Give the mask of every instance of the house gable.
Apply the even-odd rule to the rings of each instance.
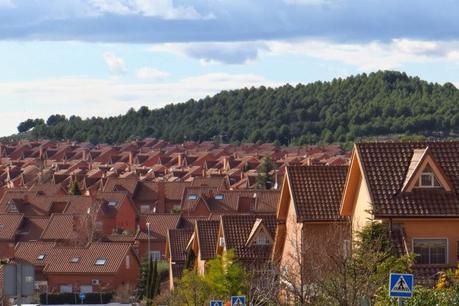
[[[245,246],[260,245],[272,245],[274,241],[266,227],[263,222],[263,218],[257,218],[254,224],[247,240]]]
[[[422,175],[428,174],[433,176],[432,179],[433,183],[430,187],[440,187],[447,191],[452,191],[452,185],[448,179],[445,175],[443,170],[439,164],[436,161],[432,155],[428,145],[425,149],[414,149],[413,153],[403,186],[402,188],[402,192],[411,192],[414,188],[419,187],[421,180]]]

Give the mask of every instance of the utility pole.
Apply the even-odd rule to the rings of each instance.
[[[148,260],[150,263],[151,259],[150,242],[150,223],[148,222],[146,223],[147,229],[147,235],[148,251]]]

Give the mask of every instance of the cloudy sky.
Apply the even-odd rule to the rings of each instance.
[[[15,133],[18,123],[30,117],[46,118],[52,113],[73,114],[84,116],[105,116],[125,113],[131,107],[146,105],[153,108],[214,94],[220,90],[261,85],[274,86],[324,80],[383,69],[400,70],[430,81],[459,83],[459,1],[451,0],[424,1],[420,0],[138,0],[0,0],[0,136]]]

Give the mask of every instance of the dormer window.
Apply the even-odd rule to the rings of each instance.
[[[110,200],[108,203],[109,206],[113,206],[112,207],[117,205],[118,203],[118,201],[114,200]]]
[[[188,195],[188,200],[197,200],[197,195],[195,194],[192,194]]]
[[[222,194],[218,194],[216,195],[215,196],[215,200],[223,200],[224,199],[224,195]]]
[[[417,183],[416,187],[423,188],[436,188],[441,187],[433,172],[429,171],[424,171],[419,178],[418,185]]]
[[[7,204],[7,211],[10,213],[17,213],[19,212],[16,205],[15,204],[13,200],[9,200]]]

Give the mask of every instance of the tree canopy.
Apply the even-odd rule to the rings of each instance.
[[[212,97],[171,105],[152,110],[145,106],[137,110],[131,109],[124,115],[106,118],[94,117],[85,119],[75,116],[51,115],[46,121],[29,119],[19,125],[20,132],[31,130],[31,138],[68,139],[98,143],[119,143],[133,138],[155,137],[178,143],[188,140],[200,141],[209,140],[217,140],[227,142],[274,142],[280,144],[344,143],[365,137],[405,136],[450,137],[459,134],[459,91],[450,82],[443,85],[432,83],[394,71],[380,71],[374,73],[351,76],[344,79],[338,78],[328,82],[319,81],[305,85],[299,84],[295,86],[287,85],[275,89],[262,86],[258,88],[247,88],[221,92]]]

